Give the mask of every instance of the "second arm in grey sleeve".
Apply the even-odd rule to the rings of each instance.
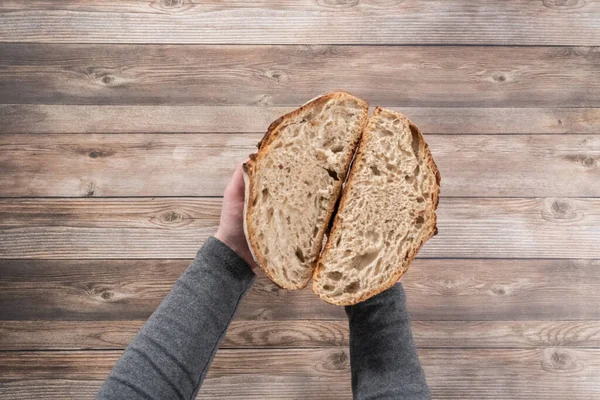
[[[352,391],[356,400],[393,399],[427,400],[431,397],[413,340],[404,291],[399,283],[382,293],[354,306],[345,307],[349,318],[350,330],[350,352],[352,375]]]
[[[254,274],[250,267],[231,249],[215,238],[209,238],[197,255],[194,261],[178,280],[169,294],[150,318],[116,364],[99,392],[97,399],[144,400],[189,400],[195,397],[240,300],[252,283]]]

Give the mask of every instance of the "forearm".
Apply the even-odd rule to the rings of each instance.
[[[215,238],[210,238],[198,253],[194,261],[177,281],[169,294],[150,318],[114,367],[98,395],[97,399],[193,399],[196,394],[241,298],[251,285],[254,275],[250,267],[232,250]]]
[[[404,292],[400,283],[382,293],[354,306],[346,307],[350,325],[350,351],[352,374],[352,388],[355,399],[363,400],[372,399],[430,399],[429,392],[413,340]]]

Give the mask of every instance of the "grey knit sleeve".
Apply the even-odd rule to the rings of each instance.
[[[209,238],[197,255],[194,261],[177,281],[172,290],[152,315],[115,365],[98,394],[96,399],[154,399],[158,400],[177,399],[192,400],[197,393],[242,296],[250,287],[255,276],[250,267],[231,249],[215,238]]]
[[[350,355],[352,375],[352,390],[356,400],[387,399],[408,399],[413,400],[430,399],[431,397],[413,340],[404,291],[399,283],[382,293],[354,306],[346,307],[350,328]]]

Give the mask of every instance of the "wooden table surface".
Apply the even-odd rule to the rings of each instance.
[[[128,342],[166,294],[205,239],[216,231],[223,189],[236,163],[246,159],[272,119],[319,94],[340,87],[379,105],[400,109],[423,129],[443,178],[438,235],[426,245],[403,280],[422,362],[435,399],[600,399],[600,47],[600,0],[282,0],[276,1],[102,0],[0,1],[0,399],[91,399]],[[351,399],[347,322],[342,308],[326,305],[308,291],[281,291],[261,275],[241,306],[198,397],[204,399]]]

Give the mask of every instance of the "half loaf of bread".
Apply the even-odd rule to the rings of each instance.
[[[392,286],[404,273],[424,242],[437,233],[435,212],[438,203],[440,175],[419,129],[403,115],[386,109],[376,108],[364,132],[340,202],[326,246],[320,257],[313,279],[313,291],[327,302],[339,305],[352,305],[377,294]]]
[[[355,150],[368,119],[368,103],[345,92],[335,92],[317,98],[272,123],[258,146],[258,153],[250,156],[250,160],[243,165],[246,190],[244,213],[244,228],[250,249],[257,263],[271,280],[285,289],[298,289],[306,286],[312,275],[322,248],[323,238],[339,196]]]

